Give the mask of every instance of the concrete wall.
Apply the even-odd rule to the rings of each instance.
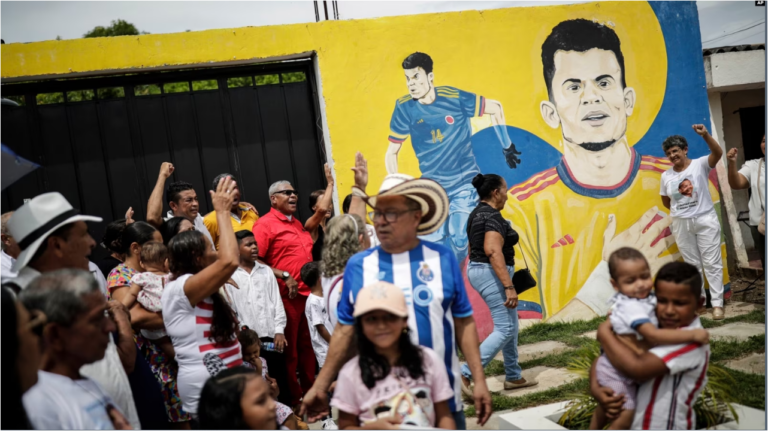
[[[756,50],[752,51],[739,51],[715,54],[705,57],[705,65],[707,88],[722,92],[759,88],[764,88],[765,78],[765,50]]]

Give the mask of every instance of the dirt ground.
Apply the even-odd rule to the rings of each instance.
[[[733,278],[731,280],[731,290],[733,293],[730,299],[732,301],[739,301],[760,304],[765,304],[765,279],[763,274],[760,274],[756,281],[753,283],[755,277]],[[748,289],[751,289],[742,293],[736,293]]]

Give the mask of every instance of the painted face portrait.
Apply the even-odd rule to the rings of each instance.
[[[416,68],[404,70],[409,93],[412,98],[416,100],[423,98],[429,92],[432,87],[433,73],[426,73],[424,69],[420,67],[416,67]]]
[[[627,124],[627,118],[632,112],[636,100],[633,88],[623,88],[621,68],[615,54],[611,51],[594,48],[585,52],[567,51],[557,51],[554,57],[555,72],[552,80],[551,101],[542,103],[542,114],[549,125],[553,127],[560,126],[564,141],[592,151],[599,151],[606,148],[625,136]]]
[[[678,190],[682,196],[691,197],[693,196],[693,187],[692,183],[689,179],[685,179],[679,184],[678,189]]]

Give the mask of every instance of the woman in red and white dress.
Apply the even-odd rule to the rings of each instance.
[[[178,234],[168,243],[171,280],[166,286],[162,296],[163,315],[166,330],[172,341],[179,367],[178,376],[178,389],[184,410],[196,416],[200,394],[207,379],[225,369],[242,365],[242,355],[236,334],[238,325],[236,315],[218,290],[229,280],[238,266],[239,254],[236,240],[229,218],[236,183],[228,176],[220,181],[216,191],[210,191],[220,230],[219,251],[215,251],[207,237],[197,231],[189,231]]]

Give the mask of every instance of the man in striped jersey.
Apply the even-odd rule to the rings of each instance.
[[[312,420],[328,410],[326,392],[333,377],[353,355],[354,321],[353,313],[357,294],[365,286],[381,281],[392,283],[403,289],[409,309],[408,326],[413,342],[433,349],[444,361],[455,397],[449,401],[458,429],[466,428],[461,398],[459,361],[457,355],[457,347],[461,349],[471,370],[475,384],[474,399],[480,426],[487,421],[491,413],[491,400],[480,359],[477,331],[458,262],[450,249],[442,245],[420,240],[417,236],[432,233],[445,222],[450,208],[445,190],[437,182],[427,179],[416,179],[400,173],[386,176],[378,195],[369,197],[361,190],[353,187],[353,194],[362,198],[375,210],[369,214],[374,223],[381,245],[354,255],[347,263],[343,280],[343,293],[338,306],[338,320],[330,345],[325,364],[312,389],[304,397],[304,407],[310,410]]]
[[[691,344],[658,346],[640,354],[632,350],[613,333],[609,319],[599,326],[597,337],[612,364],[626,376],[642,384],[638,390],[635,415],[631,429],[694,429],[696,419],[693,407],[699,394],[707,382],[707,371],[710,354],[710,345]],[[655,279],[655,292],[657,299],[656,312],[660,328],[687,330],[703,327],[695,312],[704,300],[701,296],[702,278],[696,267],[684,262],[672,262],[662,267]],[[591,376],[593,394],[607,412],[611,409],[611,390],[595,384],[593,364]]]

